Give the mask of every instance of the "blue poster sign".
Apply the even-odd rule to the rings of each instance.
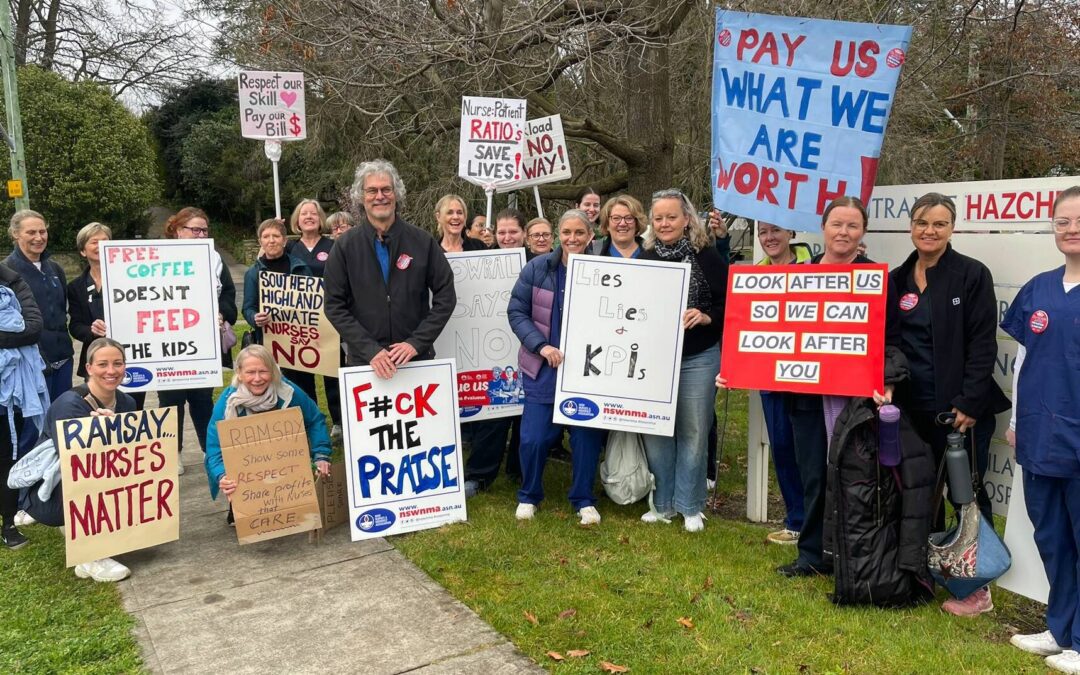
[[[718,10],[716,15],[712,102],[712,165],[713,205],[721,210],[795,230],[818,230],[823,209],[835,197],[849,195],[868,201],[875,181],[880,151],[899,75],[910,42],[910,26],[878,25],[744,13]]]

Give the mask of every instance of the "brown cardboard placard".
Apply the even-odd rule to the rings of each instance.
[[[322,535],[337,526],[348,522],[349,513],[346,469],[343,462],[336,462],[331,465],[330,475],[316,478],[316,489],[322,521],[322,527],[309,534],[309,541],[319,541]]]
[[[58,421],[53,433],[60,459],[63,487],[66,547],[66,566],[72,566],[176,540],[179,536],[179,509],[177,423],[176,408],[166,407],[106,416],[95,416]]]
[[[218,429],[226,475],[238,482],[237,488],[231,498],[239,544],[247,544],[317,529],[321,523],[320,512],[311,465],[310,450],[301,412],[297,407],[278,410],[219,421]]]

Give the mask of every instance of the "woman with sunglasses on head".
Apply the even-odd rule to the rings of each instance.
[[[322,278],[326,261],[334,244],[334,239],[326,236],[330,231],[325,213],[320,203],[314,199],[303,199],[295,207],[290,218],[290,228],[293,234],[300,234],[299,240],[288,239],[285,246],[285,253],[305,264],[309,270],[311,276]],[[340,395],[337,377],[319,376],[323,378],[329,412],[332,422],[331,436],[336,439],[342,435]],[[316,375],[310,372],[290,370],[290,377],[312,400],[317,401]]]
[[[1009,409],[1009,401],[992,377],[997,354],[996,322],[998,311],[990,270],[980,262],[954,250],[950,241],[955,226],[956,206],[950,197],[931,192],[916,200],[911,209],[910,235],[915,248],[903,264],[891,271],[888,285],[895,289],[901,332],[900,347],[908,361],[909,377],[898,385],[894,399],[908,415],[917,433],[932,448],[936,464],[941,465],[946,451],[946,436],[954,430],[964,434],[968,453],[974,456],[978,478],[977,495],[980,511],[993,522],[991,499],[981,485],[987,467],[996,414]],[[963,600],[949,599],[942,608],[957,616],[974,616],[993,609],[989,587],[984,587]],[[945,530],[944,508],[938,508],[932,531]],[[937,423],[943,413],[953,418],[951,424]]]
[[[1080,673],[1080,413],[1077,406],[1080,390],[1080,186],[1074,186],[1057,193],[1051,220],[1056,247],[1064,256],[1064,266],[1037,275],[1023,286],[1007,311],[1000,327],[1019,343],[1013,378],[1013,418],[1006,438],[1015,448],[1016,461],[1023,469],[1023,486],[1026,509],[1034,528],[1034,538],[1050,585],[1045,618],[1048,630],[1041,633],[1012,636],[1011,643],[1023,650],[1046,657],[1047,666],[1064,673]]]
[[[484,250],[490,246],[483,241],[466,235],[467,208],[463,199],[457,195],[447,194],[440,198],[436,205],[435,211],[436,225],[436,238],[439,242],[440,246],[445,253]]]
[[[652,508],[641,517],[644,522],[669,522],[677,513],[683,516],[685,529],[691,532],[702,531],[706,498],[708,426],[714,418],[715,394],[714,377],[719,370],[720,352],[718,346],[722,336],[727,284],[728,265],[716,251],[712,238],[687,197],[677,190],[669,189],[654,193],[650,209],[651,228],[644,237],[642,259],[690,263],[691,273],[687,306],[683,314],[684,340],[673,437],[645,435],[644,441],[650,469],[656,481]]]

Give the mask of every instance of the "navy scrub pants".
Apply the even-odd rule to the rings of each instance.
[[[1023,476],[1026,508],[1034,529],[1034,538],[1047,575],[1050,587],[1046,615],[1046,623],[1058,645],[1073,650],[1080,648],[1080,477],[1064,478],[1043,476],[1024,471]]]
[[[539,504],[544,499],[543,484],[543,473],[549,450],[561,436],[564,426],[552,423],[554,405],[525,402],[521,425],[520,459],[522,475],[522,486],[517,495],[519,503]],[[574,426],[568,426],[571,447],[572,481],[569,493],[569,500],[575,512],[587,506],[594,506],[597,502],[593,489],[602,446],[603,430]]]

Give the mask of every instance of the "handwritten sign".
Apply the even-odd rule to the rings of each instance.
[[[503,192],[566,180],[572,178],[569,155],[561,120],[561,114],[527,121],[525,125],[524,153],[521,165],[521,180],[511,185],[501,187],[496,191]]]
[[[824,207],[835,197],[854,194],[867,203],[875,182],[880,151],[900,71],[911,36],[911,27],[867,24],[754,14],[720,10],[716,11],[712,106],[712,160],[713,204],[726,211],[801,231],[817,230]]]
[[[462,100],[458,171],[460,177],[487,190],[513,184],[521,179],[521,168],[526,110],[526,102],[522,100],[465,96]]]
[[[884,363],[884,335],[888,277],[886,265],[805,265],[735,266],[730,269],[720,374],[728,380],[728,387],[850,396],[871,396],[874,391],[883,391]]]
[[[409,363],[400,367],[391,380],[379,379],[369,365],[340,370],[339,383],[343,408],[344,442],[347,465],[351,534],[354,541],[431,528],[466,519],[456,388],[456,370],[453,359]]]
[[[523,401],[522,381],[516,367],[520,342],[508,325],[507,308],[513,287],[525,263],[524,249],[499,250],[450,253],[446,255],[453,271],[457,303],[449,321],[435,343],[435,353],[455,358],[458,381],[458,399],[462,421],[475,421],[521,414]]]
[[[241,71],[238,77],[242,137],[263,140],[301,140],[306,138],[305,91],[304,74],[299,72]]]
[[[66,551],[66,566],[72,566],[176,540],[179,536],[178,450],[176,408],[168,407],[119,414],[109,417],[97,416],[57,421],[54,435],[60,458],[64,500]]]
[[[217,319],[218,313],[217,281],[212,260],[213,240],[102,241],[100,245],[105,320],[110,337],[125,345],[127,368],[122,387],[124,391],[164,390],[197,387],[217,387],[222,385],[221,349]]]
[[[270,349],[274,359],[281,367],[335,377],[340,366],[340,336],[324,313],[324,282],[322,278],[260,271],[259,292],[260,311],[270,314],[270,322],[263,328],[264,344]]]
[[[680,319],[686,306],[690,274],[690,264],[577,255],[568,258],[567,282],[560,344],[565,357],[557,373],[553,420],[557,423],[668,436],[673,435],[684,333]]]
[[[300,408],[292,407],[219,421],[217,425],[226,473],[238,483],[231,500],[239,544],[248,544],[316,529],[322,525],[311,463],[310,450]]]

